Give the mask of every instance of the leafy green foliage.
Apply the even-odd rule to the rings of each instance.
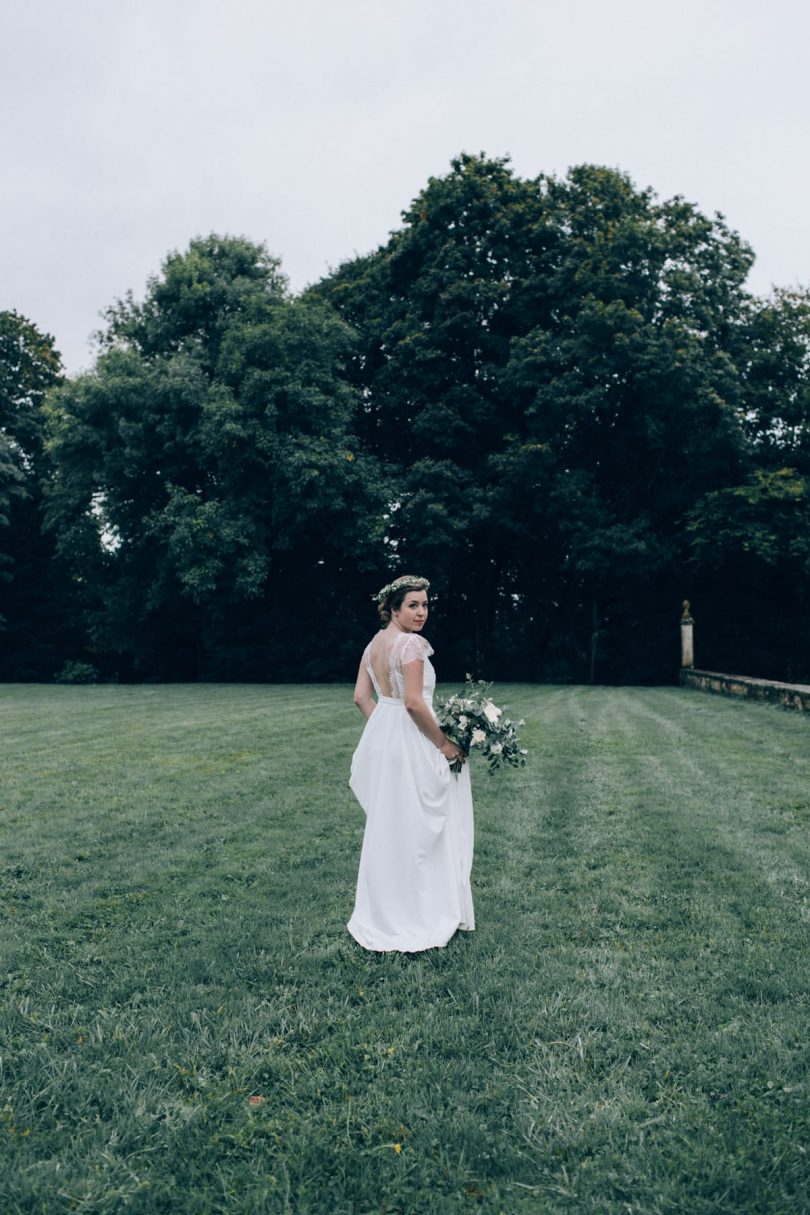
[[[768,655],[781,650],[784,678],[798,680],[806,678],[806,656],[810,650],[810,479],[791,468],[758,469],[742,484],[718,490],[701,499],[689,513],[687,526],[691,535],[694,565],[703,573],[709,619],[712,607],[716,616],[730,585],[737,612],[726,622],[724,639],[708,637],[726,659],[723,669],[773,677]]]
[[[67,661],[54,678],[54,683],[78,685],[93,684],[99,681],[100,674],[98,670],[93,664],[79,661]]]
[[[745,314],[740,336],[742,345],[740,360],[743,366],[746,386],[744,422],[756,462],[768,468],[793,467],[805,475],[810,472],[810,294],[795,290],[776,290],[769,299],[751,301]]]
[[[810,678],[810,639],[802,622],[810,588],[804,544],[804,485],[810,469],[810,294],[794,289],[756,300],[744,288],[754,254],[719,214],[709,218],[681,196],[662,201],[617,170],[582,164],[557,177],[518,178],[506,160],[464,154],[417,195],[385,246],[345,264],[296,299],[290,296],[277,259],[247,239],[210,235],[169,256],[139,302],[130,294],[107,311],[95,369],[60,386],[46,340],[9,313],[0,384],[15,383],[14,427],[0,426],[0,583],[40,587],[23,569],[26,553],[54,548],[62,565],[49,615],[73,619],[81,601],[86,645],[62,631],[60,660],[92,660],[107,674],[154,678],[333,678],[349,676],[370,625],[367,595],[404,569],[429,573],[436,600],[430,631],[450,674],[596,681],[669,681],[677,671],[676,606],[688,595],[699,613],[702,662],[773,677]],[[788,628],[767,624],[773,584],[791,604]],[[50,534],[42,538],[43,491]],[[17,605],[15,621],[35,618]]]
[[[289,299],[273,258],[245,241],[214,237],[192,243],[186,255],[172,254],[141,305],[129,299],[112,310],[96,370],[65,385],[52,399],[51,453],[58,471],[50,497],[50,522],[68,559],[95,574],[87,593],[95,640],[144,673],[217,675],[222,651],[237,635],[243,656],[223,659],[230,675],[295,675],[289,639],[268,647],[266,639],[281,591],[286,604],[309,599],[316,583],[340,579],[349,559],[357,569],[372,562],[378,494],[374,461],[362,452],[352,431],[355,394],[340,373],[352,341],[349,329],[318,301]],[[329,674],[331,634],[314,661]]]
[[[507,636],[508,670],[548,675],[559,655],[582,678],[588,662],[583,625],[604,630],[636,611],[649,615],[678,599],[677,570],[684,551],[682,516],[701,494],[724,485],[744,466],[743,382],[733,356],[751,252],[718,216],[711,221],[679,197],[663,204],[615,171],[589,166],[573,169],[565,179],[518,180],[505,162],[464,155],[444,179],[433,179],[404,214],[404,225],[379,252],[349,263],[318,287],[361,333],[353,371],[364,395],[365,438],[392,468],[398,508],[391,527],[405,564],[440,570],[439,586],[465,607],[455,639],[457,662],[473,653],[477,665],[491,669],[505,660],[498,639]],[[631,656],[614,635],[611,661],[600,672],[617,677]],[[637,676],[645,671],[637,652],[631,661]]]
[[[795,565],[795,575],[801,578],[810,574],[810,481],[789,467],[772,471],[755,470],[751,481],[739,486],[716,491],[702,500],[691,513],[689,525],[695,550],[705,560],[726,561],[743,556],[769,567],[788,563]]]
[[[0,679],[49,678],[67,647],[81,647],[81,627],[69,572],[55,554],[53,539],[43,532],[44,490],[53,471],[45,451],[46,393],[62,379],[61,360],[51,337],[41,333],[35,325],[14,311],[0,312]]]

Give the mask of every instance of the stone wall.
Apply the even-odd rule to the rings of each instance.
[[[680,681],[682,687],[724,695],[763,701],[787,708],[810,713],[810,685],[799,685],[699,670],[692,668],[681,668]]]

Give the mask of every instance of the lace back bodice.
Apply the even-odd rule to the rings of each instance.
[[[404,696],[404,678],[403,667],[409,663],[417,660],[424,661],[423,693],[432,697],[436,679],[429,657],[434,651],[426,639],[415,633],[401,633],[391,634],[382,630],[367,647],[364,656],[365,664],[377,695],[389,699],[402,700]]]

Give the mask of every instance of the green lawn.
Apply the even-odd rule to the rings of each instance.
[[[363,819],[347,788],[348,763],[362,724],[345,686],[0,687],[0,1212],[276,1212],[369,1215],[373,1212],[633,1215],[765,1212],[781,1215],[810,1210],[810,1095],[808,1091],[808,928],[810,924],[810,720],[780,711],[672,689],[585,689],[515,685],[495,690],[527,724],[530,767],[493,777],[474,769],[478,849],[472,878],[479,929],[423,956],[367,955],[347,935]]]

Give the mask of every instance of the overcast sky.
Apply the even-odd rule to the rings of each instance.
[[[557,174],[585,161],[619,168],[663,198],[681,193],[710,215],[719,210],[758,254],[749,286],[760,294],[775,285],[810,285],[808,114],[810,98],[810,4],[801,0],[400,0],[17,0],[0,0],[0,155],[0,309],[16,309],[54,337],[70,373],[93,363],[89,339],[103,309],[131,288],[138,298],[167,253],[212,230],[266,242],[297,291],[346,259],[383,243],[412,198],[461,151],[510,156],[519,175]]]

